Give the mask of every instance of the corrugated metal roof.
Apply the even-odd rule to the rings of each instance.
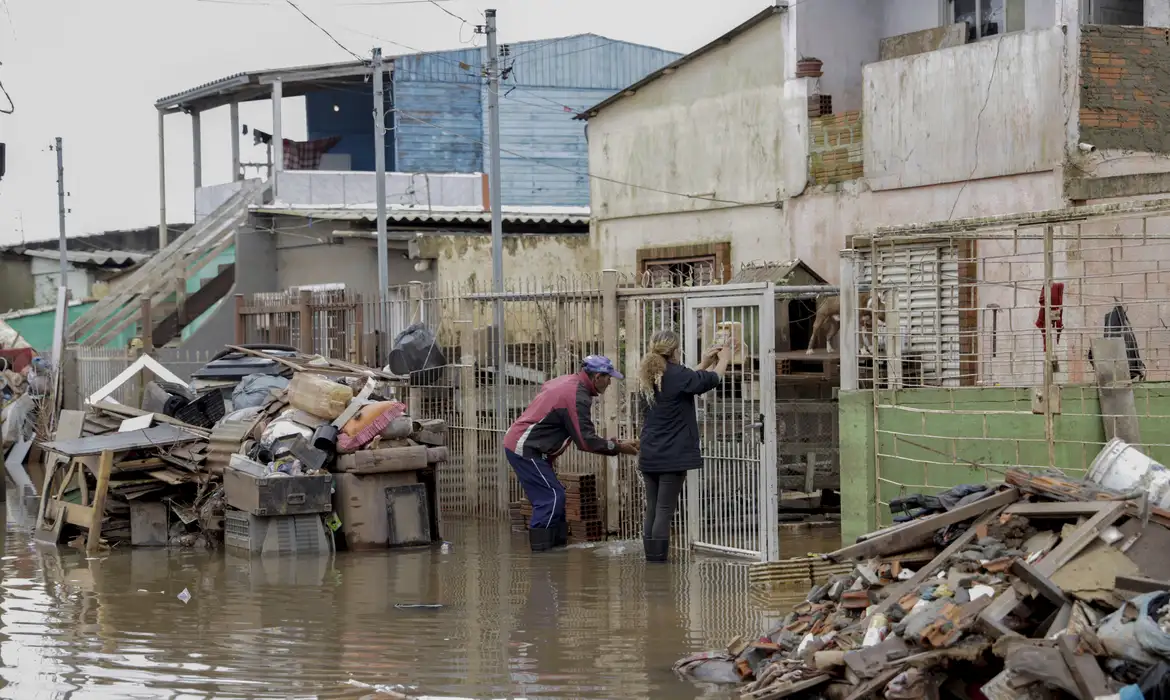
[[[612,39],[594,34],[580,34],[564,37],[518,42],[506,45],[511,59],[511,72],[504,86],[551,86],[617,89],[677,58],[679,54],[661,49]],[[285,97],[295,93],[290,87],[303,83],[311,83],[346,73],[359,74],[368,64],[362,61],[346,62],[240,72],[156,100],[156,108],[167,110],[183,110],[200,101],[221,101],[232,94],[253,93],[266,87],[264,83],[278,78],[285,81]],[[395,55],[384,57],[385,64],[395,70],[395,81],[416,81],[482,83],[482,67],[486,59],[486,48],[461,49]],[[262,94],[249,94],[246,99],[258,99]]]
[[[727,44],[738,36],[753,28],[778,13],[788,10],[788,0],[775,0],[775,3],[713,41],[696,50],[645,76],[590,108],[576,115],[577,119],[587,119],[591,118],[607,107],[625,97],[631,96],[643,87],[710,52]]]
[[[476,209],[461,207],[420,207],[404,205],[390,205],[388,209],[388,220],[393,223],[490,223],[491,213]],[[515,207],[503,206],[502,211],[504,221],[510,223],[561,224],[588,224],[590,220],[590,211],[588,207]],[[324,220],[347,221],[377,221],[377,210],[372,206],[340,208],[268,205],[252,207],[252,211],[261,214],[291,216]]]
[[[733,276],[729,283],[770,282],[777,285],[794,284],[828,284],[828,281],[800,259],[794,259],[788,261],[772,263],[750,263],[743,265],[739,271]]]
[[[123,251],[79,251],[67,250],[66,256],[67,261],[73,264],[107,266],[129,266],[150,258],[152,254],[139,252]],[[45,250],[23,249],[18,252],[29,257],[54,260],[59,260],[59,251]]]

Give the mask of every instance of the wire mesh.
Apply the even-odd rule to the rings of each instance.
[[[852,295],[858,312],[854,345],[858,388],[874,390],[874,464],[878,487],[878,518],[889,518],[884,506],[902,494],[937,492],[958,484],[1000,481],[1006,468],[1060,469],[1074,476],[1084,475],[1114,430],[1120,409],[1103,402],[1096,388],[1100,365],[1113,358],[1124,380],[1132,381],[1137,414],[1128,417],[1144,452],[1160,462],[1170,458],[1170,438],[1162,427],[1170,413],[1170,326],[1170,218],[1164,210],[1140,210],[1087,215],[1074,222],[1015,224],[989,221],[980,226],[926,226],[912,232],[890,230],[855,244],[853,270],[857,283]]]

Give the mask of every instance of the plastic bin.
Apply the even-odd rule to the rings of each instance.
[[[283,554],[295,554],[302,555],[325,554],[333,551],[333,540],[320,515],[299,515],[268,517],[255,516],[245,512],[229,508],[225,510],[225,547],[239,551],[260,555]]]

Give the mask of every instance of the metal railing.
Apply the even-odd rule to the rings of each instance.
[[[1170,409],[1170,199],[881,230],[856,240],[842,264],[842,388],[872,390],[874,405],[873,466],[877,483],[877,518],[889,518],[883,507],[900,494],[938,491],[960,483],[1000,481],[1006,468],[1061,469],[1073,475],[1084,474],[1109,437],[1123,437],[1163,463],[1170,458],[1170,435],[1162,429]],[[1097,390],[1098,385],[1132,389],[1135,409],[1125,408]],[[875,310],[862,290],[882,301],[872,330],[865,323]]]

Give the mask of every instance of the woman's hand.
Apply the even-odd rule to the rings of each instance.
[[[618,439],[617,444],[620,454],[622,454],[634,456],[639,454],[640,446],[640,442],[637,440],[627,441]]]

